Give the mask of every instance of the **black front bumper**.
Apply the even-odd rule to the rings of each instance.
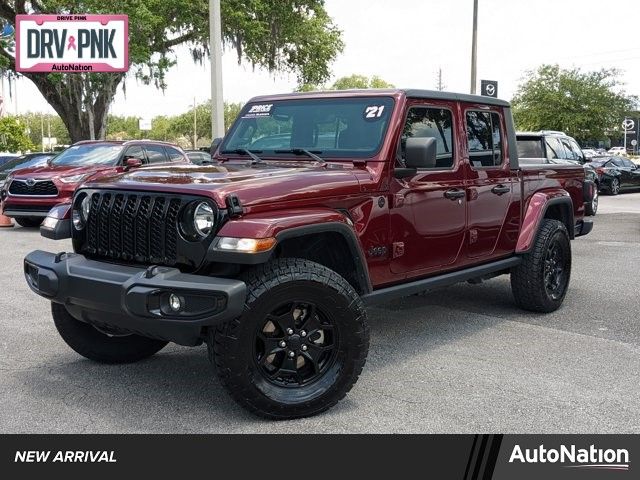
[[[184,345],[195,345],[201,342],[203,329],[238,317],[242,313],[246,297],[246,285],[242,281],[181,273],[178,269],[160,266],[145,268],[120,265],[90,260],[82,255],[70,253],[55,254],[41,251],[33,251],[24,259],[24,270],[27,283],[34,292],[54,302],[64,304],[71,315],[77,319],[100,327],[170,341]],[[173,294],[180,299],[181,309],[177,311],[170,309],[169,296]]]

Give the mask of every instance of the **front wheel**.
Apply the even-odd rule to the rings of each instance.
[[[40,226],[43,220],[42,218],[34,217],[16,217],[15,220],[19,225],[25,228],[35,228]]]
[[[521,264],[511,270],[511,286],[516,302],[521,308],[532,311],[548,313],[554,311],[559,308],[563,301],[568,288],[571,270],[571,252],[569,235],[564,224],[558,220],[543,219],[533,246],[530,251],[523,256]]]
[[[245,277],[248,291],[244,314],[210,332],[208,344],[210,356],[214,362],[221,382],[239,404],[255,414],[272,419],[289,419],[315,415],[330,408],[346,395],[355,383],[364,366],[369,346],[369,335],[363,303],[351,285],[337,273],[319,264],[304,259],[281,259],[258,267]]]
[[[52,303],[52,314],[55,325],[63,340],[77,353],[89,359],[102,363],[114,364],[121,363],[132,363],[148,357],[156,353],[164,347],[168,342],[140,336],[133,334],[124,334],[108,331],[77,320],[71,316],[63,305],[56,303]]]

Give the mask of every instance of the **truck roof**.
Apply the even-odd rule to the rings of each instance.
[[[409,98],[413,98],[436,99],[477,103],[507,107],[510,106],[509,102],[491,97],[433,90],[417,89],[350,89],[348,90],[335,90],[304,92],[297,92],[259,96],[252,98],[249,102],[258,102],[304,98],[333,97],[372,96],[397,96],[404,95]]]

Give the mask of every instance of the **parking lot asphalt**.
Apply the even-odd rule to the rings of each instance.
[[[70,250],[68,242],[53,242],[40,237],[37,231],[19,228],[0,230],[0,313],[2,331],[0,337],[0,432],[86,433],[213,433],[412,432],[437,433],[498,432],[639,433],[640,425],[640,193],[601,198],[593,232],[573,242],[573,271],[569,293],[560,311],[545,315],[523,312],[514,305],[507,276],[476,285],[462,284],[370,309],[371,347],[368,362],[358,383],[344,401],[323,415],[295,421],[273,422],[255,418],[237,406],[220,386],[207,359],[205,347],[189,348],[170,345],[154,357],[133,365],[105,366],[81,358],[63,343],[52,324],[47,301],[31,293],[22,278],[22,257],[31,250]]]

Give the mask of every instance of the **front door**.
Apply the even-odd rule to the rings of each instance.
[[[513,251],[516,245],[519,222],[519,203],[513,201],[518,195],[517,173],[511,171],[505,148],[505,129],[501,111],[492,111],[484,109],[469,108],[464,111],[467,135],[468,163],[467,183],[468,239],[467,256],[477,261],[506,255]]]
[[[410,137],[434,137],[437,141],[437,161],[433,168],[421,169],[412,177],[392,180],[391,236],[392,248],[391,272],[407,277],[425,275],[436,269],[454,265],[459,257],[464,241],[466,226],[466,203],[464,187],[464,171],[460,161],[455,138],[456,105],[448,102],[426,104],[416,101],[409,105],[401,138],[398,163],[402,164],[406,139]]]

